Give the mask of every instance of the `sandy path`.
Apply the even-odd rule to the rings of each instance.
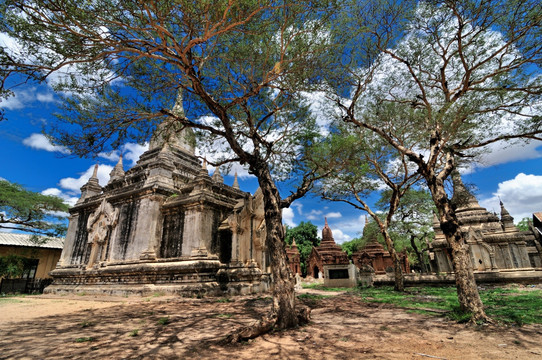
[[[90,297],[58,298],[27,297],[14,299],[23,302],[0,300],[0,359],[247,359],[427,359],[542,359],[542,326],[470,328],[441,318],[411,313],[388,305],[363,303],[358,297],[345,294],[318,300],[305,300],[313,308],[311,324],[300,328],[269,334],[243,344],[235,345],[223,345],[220,340],[235,329],[253,322],[270,307],[270,298],[258,297],[233,298],[226,301],[214,298],[202,299],[186,299],[170,297],[142,298],[94,298]]]

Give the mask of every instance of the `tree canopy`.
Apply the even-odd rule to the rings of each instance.
[[[539,41],[542,27],[542,7],[538,1],[454,1],[408,2],[391,0],[374,3],[362,1],[348,2],[347,13],[342,17],[349,26],[344,28],[355,31],[351,41],[363,43],[361,47],[352,46],[339,56],[350,55],[344,79],[333,75],[329,77],[337,91],[334,99],[335,107],[344,121],[369,130],[407,157],[417,168],[417,172],[424,178],[437,209],[438,220],[450,246],[461,308],[471,313],[473,320],[487,320],[476,286],[465,244],[455,213],[444,183],[460,163],[470,161],[486,146],[497,142],[529,139],[540,140],[542,131],[542,80],[541,74],[542,45]]]
[[[66,218],[68,209],[68,205],[64,203],[62,199],[54,196],[45,195],[24,189],[21,185],[12,183],[5,180],[0,180],[0,229],[17,230],[27,232],[32,234],[56,237],[65,235],[67,229],[66,224]]]

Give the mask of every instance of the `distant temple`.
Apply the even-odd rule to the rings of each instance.
[[[485,208],[481,207],[474,196],[464,186],[459,175],[458,173],[453,177],[454,185],[454,194],[451,201],[457,206],[456,213],[462,232],[466,238],[474,270],[480,272],[494,272],[514,270],[538,268],[542,267],[542,249],[540,241],[541,230],[536,234],[536,225],[532,227],[532,231],[522,233],[514,224],[514,220],[501,202],[501,214],[500,219],[496,214],[488,212]],[[433,224],[435,235],[430,254],[433,271],[438,272],[453,272],[449,248],[438,221],[435,216]],[[535,222],[540,221],[535,214],[533,218]]]
[[[69,225],[64,248],[56,269],[51,274],[55,281],[45,292],[77,292],[118,294],[163,292],[186,294],[236,294],[262,292],[268,289],[270,282],[268,259],[266,253],[263,196],[260,190],[253,196],[240,190],[236,177],[233,186],[225,185],[218,168],[209,176],[205,162],[201,164],[194,152],[194,135],[190,129],[175,128],[175,122],[166,121],[158,126],[151,140],[149,150],[144,153],[133,168],[125,172],[121,158],[111,173],[109,183],[104,187],[99,185],[96,172],[81,189],[81,198],[70,211]],[[182,113],[182,100],[180,96],[172,111]]]
[[[394,264],[389,251],[385,250],[384,246],[378,243],[376,239],[373,239],[362,248],[356,252],[352,254],[352,260],[356,267],[360,269],[365,265],[371,266],[377,275],[395,271],[394,270]],[[410,272],[410,265],[405,251],[397,254],[398,255],[403,273],[407,273]]]
[[[350,263],[347,255],[335,242],[330,228],[325,218],[325,225],[322,231],[322,239],[320,245],[312,248],[312,250],[307,261],[307,275],[317,278],[324,276],[324,266],[329,265],[347,265]]]
[[[292,243],[290,246],[286,245],[286,253],[289,267],[294,275],[297,274],[302,275],[301,266],[300,254],[296,243],[294,238],[293,240],[292,238]]]

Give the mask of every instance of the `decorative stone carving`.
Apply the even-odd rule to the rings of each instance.
[[[87,268],[92,268],[96,261],[102,261],[104,256],[103,252],[103,248],[109,239],[113,229],[117,224],[119,210],[113,208],[104,198],[100,205],[93,214],[90,215],[87,222],[88,242],[92,248]]]

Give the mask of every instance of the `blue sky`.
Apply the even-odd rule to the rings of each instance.
[[[23,185],[30,190],[61,196],[73,203],[79,196],[79,189],[87,180],[95,163],[100,163],[99,177],[101,185],[106,185],[110,171],[117,161],[118,153],[102,154],[94,159],[83,159],[72,156],[65,149],[54,146],[41,134],[43,126],[52,120],[52,115],[59,101],[47,85],[29,85],[15,89],[16,96],[0,103],[0,107],[4,109],[8,120],[0,122],[0,149],[3,155],[0,170],[0,177]],[[499,196],[516,221],[537,211],[542,211],[542,142],[530,144],[524,147],[518,146],[507,148],[498,145],[484,158],[483,162],[471,166],[464,175],[464,181],[476,185],[478,189],[477,196],[481,205],[492,211],[499,211],[498,201]],[[284,222],[292,226],[296,225],[303,221],[310,221],[322,229],[326,215],[338,243],[351,239],[359,235],[363,228],[365,214],[344,204],[323,201],[313,196],[308,196],[295,202],[290,209],[284,211]],[[125,171],[133,166],[145,147],[135,144],[126,144],[123,148]],[[254,193],[257,187],[256,179],[241,171],[240,185],[242,190]],[[233,184],[233,176],[225,176],[225,184]],[[287,186],[282,186],[281,189],[285,195],[288,191]]]

